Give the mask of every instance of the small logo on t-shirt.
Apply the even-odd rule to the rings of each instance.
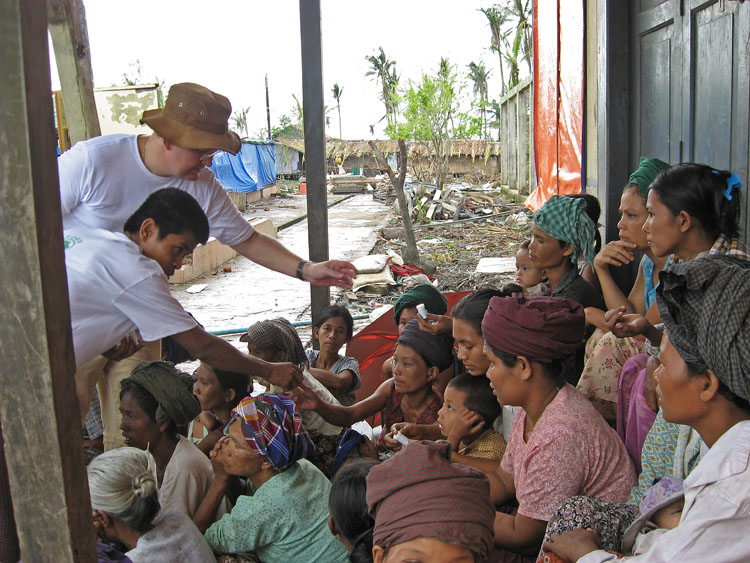
[[[74,236],[66,236],[64,239],[64,249],[66,250],[71,248],[77,244],[79,244],[83,242],[83,241],[80,237]]]

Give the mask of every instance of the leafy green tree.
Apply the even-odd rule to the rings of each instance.
[[[532,74],[533,45],[532,38],[532,23],[531,0],[506,0],[505,12],[507,16],[508,21],[514,25],[515,33],[514,40],[509,50],[509,54],[513,56],[518,63],[518,57],[527,62],[529,73]],[[516,76],[516,84],[518,81]]]
[[[343,92],[343,87],[340,87],[336,82],[332,89],[332,94],[336,102],[339,121],[339,138],[343,140],[342,132],[342,128],[340,106],[340,102],[341,96]]]
[[[430,171],[441,190],[448,172],[449,144],[452,139],[466,139],[478,133],[481,128],[481,120],[459,111],[460,94],[462,89],[454,69],[447,60],[442,59],[437,73],[433,75],[423,74],[420,83],[411,83],[401,96],[403,107],[401,114],[403,120],[388,126],[387,131],[390,137],[408,139],[421,144],[428,149],[431,161]]]
[[[380,80],[381,88],[381,99],[385,106],[385,118],[388,126],[394,125],[397,118],[397,110],[398,100],[397,91],[399,80],[395,66],[397,61],[388,58],[385,54],[383,48],[379,46],[379,52],[375,55],[366,56],[364,59],[370,63],[371,68],[366,74],[366,76],[374,76],[376,82]]]

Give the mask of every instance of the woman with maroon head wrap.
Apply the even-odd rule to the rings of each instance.
[[[584,310],[580,304],[566,299],[543,297],[526,298],[518,294],[508,298],[493,298],[483,319],[484,351],[490,363],[487,375],[500,404],[518,406],[505,455],[496,473],[490,475],[492,501],[496,506],[517,500],[518,508],[514,515],[498,512],[495,519],[495,546],[500,549],[491,560],[512,561],[527,555],[532,562],[542,541],[547,523],[563,500],[576,495],[586,495],[614,501],[624,501],[635,482],[634,470],[622,442],[589,402],[573,387],[565,382],[571,358],[583,337],[585,325]]]
[[[373,541],[373,559],[375,563],[410,561],[421,561],[433,563],[472,563],[485,560],[492,544],[493,507],[489,499],[489,484],[485,475],[473,468],[451,463],[449,444],[423,441],[411,443],[392,458],[371,469],[368,474],[366,499],[370,515],[374,518]]]

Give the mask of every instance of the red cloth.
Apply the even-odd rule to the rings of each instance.
[[[567,299],[547,297],[532,297],[526,298],[521,294],[514,294],[511,298],[494,297],[490,301],[482,322],[482,333],[486,341],[495,348],[509,355],[522,356],[533,361],[548,362],[569,357],[581,346],[584,338],[585,322],[584,307],[578,303]]]
[[[420,274],[424,274],[423,270],[415,264],[407,263],[402,266],[394,263],[391,260],[389,263],[391,269],[394,273],[403,277],[407,277],[414,276]],[[434,276],[427,274],[427,276],[430,280],[434,280]]]

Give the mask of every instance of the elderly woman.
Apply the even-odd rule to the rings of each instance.
[[[177,512],[160,512],[155,462],[151,454],[135,448],[123,447],[105,453],[92,460],[87,469],[94,527],[98,536],[102,541],[123,543],[128,550],[126,554],[133,563],[204,563],[216,560],[211,550],[195,524],[184,514]]]
[[[193,380],[189,375],[178,371],[171,363],[159,361],[141,363],[121,382],[120,407],[123,416],[121,427],[126,444],[150,452],[156,461],[157,481],[159,485],[159,499],[163,509],[181,512],[193,517],[213,479],[213,473],[210,461],[197,447],[186,438],[177,434],[177,426],[185,426],[201,412],[200,403],[192,392]]]
[[[474,468],[451,463],[449,443],[411,442],[398,454],[369,470],[366,497],[370,515],[374,517],[373,542],[373,559],[375,563],[410,561],[429,563],[471,563],[485,560],[492,546],[494,507],[490,501],[489,484],[486,476]]]
[[[485,353],[490,363],[487,376],[500,404],[518,406],[505,455],[497,471],[490,474],[493,503],[498,506],[517,499],[518,506],[516,514],[497,513],[495,521],[495,545],[505,552],[496,559],[502,561],[535,554],[541,545],[547,524],[562,501],[571,496],[584,494],[612,501],[624,501],[635,482],[635,474],[622,442],[590,403],[573,387],[566,383],[571,357],[584,334],[584,309],[572,300],[543,297],[524,298],[521,293],[511,298],[492,298],[482,323]]]
[[[705,256],[683,264],[677,264],[662,275],[657,300],[666,331],[659,354],[661,365],[656,372],[658,397],[666,420],[691,426],[699,433],[709,450],[684,482],[685,505],[678,526],[660,536],[645,554],[634,557],[624,557],[600,550],[595,533],[587,530],[575,530],[551,537],[544,547],[565,561],[598,562],[623,560],[656,562],[679,561],[747,561],[750,557],[750,545],[747,541],[747,532],[750,522],[750,360],[750,263],[723,256]]]
[[[330,482],[319,470],[304,458],[314,446],[303,426],[300,413],[288,397],[264,394],[256,398],[248,397],[240,402],[228,427],[227,436],[219,442],[211,454],[217,476],[195,518],[199,528],[204,530],[207,541],[216,552],[231,553],[254,551],[266,563],[297,561],[344,562],[347,558],[346,548],[329,532],[327,500],[330,492]],[[247,478],[247,492],[239,497],[232,511],[210,526],[231,475]]]

